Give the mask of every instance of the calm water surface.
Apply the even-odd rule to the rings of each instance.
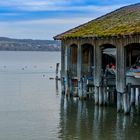
[[[140,116],[139,112],[132,113],[130,116],[125,116],[122,114],[117,114],[115,108],[111,107],[103,108],[105,107],[99,108],[94,106],[92,101],[80,101],[76,98],[72,99],[67,99],[62,97],[61,94],[60,82],[56,83],[55,80],[49,80],[49,77],[55,77],[55,66],[57,62],[60,62],[60,52],[0,52],[0,140],[125,140],[140,140]]]

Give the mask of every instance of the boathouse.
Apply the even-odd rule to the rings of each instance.
[[[109,92],[113,93],[117,98],[117,110],[118,112],[122,110],[126,113],[129,113],[132,105],[139,106],[139,102],[140,74],[140,4],[133,4],[135,5],[126,6],[109,13],[91,21],[58,35],[53,38],[62,41],[61,54],[61,71],[62,91],[70,95],[79,97],[84,98],[90,95],[90,93],[93,93],[95,104],[103,105],[108,103],[108,96]]]

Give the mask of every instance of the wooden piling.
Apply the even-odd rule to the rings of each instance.
[[[117,112],[121,112],[122,108],[121,97],[121,93],[118,92],[117,95]]]
[[[131,106],[135,104],[135,88],[132,87],[131,89],[130,98],[130,102]]]
[[[124,93],[123,96],[123,102],[124,110],[124,114],[126,114],[126,115],[130,113],[130,109],[129,100],[129,94],[128,93]]]
[[[65,90],[64,83],[64,77],[61,76],[61,91],[63,95],[65,94]]]
[[[99,89],[99,105],[102,106],[103,104],[103,87],[100,86]]]
[[[81,100],[83,96],[82,93],[82,83],[80,79],[78,82],[78,95]]]
[[[68,49],[66,45],[65,47],[65,73],[64,84],[65,90],[64,88],[65,91],[65,93],[68,97],[69,92],[68,94]]]
[[[107,86],[104,86],[103,89],[103,104],[106,105],[108,104],[108,99],[107,94],[108,90],[107,92]]]
[[[135,106],[138,107],[139,105],[139,88],[136,88],[135,95]]]
[[[94,96],[95,104],[97,105],[99,102],[99,87],[95,86],[95,91]]]
[[[78,50],[77,53],[78,51],[77,58],[77,70],[78,84],[78,94],[79,98],[82,98],[82,87],[81,74],[81,62],[82,62],[81,58],[82,60],[81,55],[81,46],[79,42],[78,46]]]
[[[54,79],[58,80],[58,76],[59,68],[59,63],[56,63],[56,78]]]
[[[129,93],[126,93],[126,82],[125,71],[126,73],[125,66],[125,51],[124,46],[117,46],[117,52],[116,61],[117,59],[116,64],[116,82],[117,98],[117,111],[120,112],[121,108],[121,100],[123,101],[123,107],[125,115],[126,113],[127,115],[130,110],[128,109],[127,94]],[[121,98],[122,96],[120,94],[124,95],[123,96],[123,99],[123,100]]]
[[[64,82],[65,72],[65,45],[64,40],[61,45],[61,88],[62,94],[65,94]]]
[[[83,83],[83,87],[82,90],[83,88],[82,94],[83,92],[83,98],[86,99],[87,97],[87,78],[85,77],[84,76],[82,81]]]
[[[95,97],[94,95],[95,100],[95,104],[99,104],[99,87],[101,86],[101,79],[102,81],[101,74],[102,69],[101,64],[101,48],[99,46],[95,46],[94,49],[94,68],[95,66],[94,73],[94,79],[95,93]],[[100,91],[100,95],[101,93]],[[101,88],[100,90],[101,91]]]

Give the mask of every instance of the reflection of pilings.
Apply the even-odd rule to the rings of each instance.
[[[65,97],[62,93],[61,98],[61,107],[64,108],[65,101]]]
[[[118,113],[116,117],[116,124],[115,128],[116,138],[114,139],[119,140],[120,140],[120,134],[122,133],[122,129],[124,125],[123,123],[122,116],[123,118],[122,114]]]
[[[76,117],[77,121],[77,125],[76,126],[78,132],[79,130],[79,134],[80,132],[81,126],[80,128],[81,118],[80,120],[83,109],[83,107],[81,106],[83,106],[81,101],[79,100],[78,104],[78,108],[76,109],[78,109],[77,114],[77,119]]]
[[[93,139],[97,139],[98,138],[100,134],[98,133],[97,133],[99,129],[100,125],[99,127],[99,107],[97,106],[95,106],[94,109],[93,124],[94,131],[95,129],[96,131],[96,137],[94,134],[93,137],[94,135]]]
[[[116,140],[119,140],[121,135],[122,138],[122,135],[124,139],[128,139],[126,138],[126,133],[128,128],[132,128],[130,127],[131,125],[131,119],[130,121],[131,117],[129,116],[119,114],[117,114],[116,129],[116,137],[117,135]],[[129,139],[134,139],[132,138],[128,137],[130,138]]]

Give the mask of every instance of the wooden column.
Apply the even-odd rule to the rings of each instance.
[[[136,88],[135,95],[135,106],[138,107],[139,105],[139,88]]]
[[[116,82],[117,98],[117,111],[120,112],[122,108],[122,104],[121,99],[122,101],[121,96],[122,98],[124,91],[125,93],[125,64],[124,59],[125,61],[124,52],[124,48],[121,46],[117,46],[116,61]]]
[[[106,82],[104,82],[103,93],[103,100],[104,98],[103,102],[105,106],[106,105],[108,104],[108,96],[109,92],[108,94],[108,88]]]
[[[65,63],[64,67],[65,71],[64,80],[64,84],[65,94],[68,95],[68,72],[67,74],[68,70],[68,48],[65,44],[65,56],[64,57]]]
[[[120,46],[117,46],[116,61],[116,82],[117,98],[117,111],[120,112],[122,108],[122,104],[121,100],[122,102],[121,96],[122,98],[124,91],[125,93],[125,61],[124,63],[125,59],[124,52],[124,47]]]
[[[135,88],[133,86],[131,89],[131,95],[130,100],[131,106],[135,104]]]
[[[116,67],[117,71],[116,72],[116,81],[117,97],[117,111],[119,112],[121,109],[121,99],[122,101],[121,97],[123,97],[123,105],[124,113],[127,114],[128,114],[130,110],[129,108],[128,97],[128,93],[126,93],[126,79],[125,68],[126,64],[125,63],[125,50],[123,46],[119,45],[118,47],[117,45],[117,50]]]
[[[103,99],[101,98],[103,97],[99,97],[99,92],[100,90],[101,93],[103,91],[101,89],[99,90],[99,88],[101,85],[101,68],[102,70],[101,64],[102,60],[101,59],[101,48],[97,46],[95,46],[94,49],[94,68],[95,66],[94,73],[94,78],[95,92],[95,104],[98,104],[99,103],[99,99]],[[102,96],[102,95],[100,92],[100,96]],[[101,104],[101,100],[100,101]]]
[[[99,88],[99,105],[103,105],[103,87],[101,85]]]
[[[77,71],[78,85],[78,95],[81,99],[82,95],[82,87],[81,74],[81,65],[82,61],[81,52],[81,47],[80,43],[78,43],[78,47],[77,54],[78,52],[77,57]]]
[[[63,41],[62,40],[61,47],[61,78],[64,77],[64,72],[65,74],[64,70],[65,72],[65,58],[64,60],[65,56],[65,46]]]
[[[83,77],[82,80],[82,94],[83,98],[86,98],[87,96],[87,77]]]
[[[67,89],[69,96],[72,92],[71,91],[71,76],[70,71],[71,67],[71,63],[69,62],[71,62],[70,58],[71,60],[70,51],[70,46],[68,46],[67,49],[67,80],[68,84],[66,85],[68,85]]]
[[[62,39],[61,48],[61,86],[62,94],[66,93],[65,92],[64,86],[65,72],[65,44],[63,40]]]

